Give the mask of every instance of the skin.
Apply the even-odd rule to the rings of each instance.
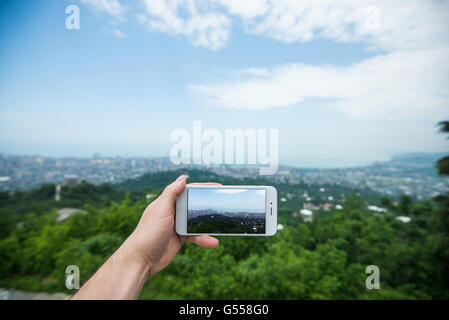
[[[135,230],[120,247],[81,288],[71,299],[137,299],[143,286],[148,279],[168,265],[180,250],[184,242],[188,241],[206,248],[212,248],[217,247],[219,243],[217,239],[209,236],[179,236],[175,230],[175,206],[176,200],[186,186],[185,176],[180,176],[176,181],[166,187],[161,195],[146,208]],[[203,185],[219,185],[215,183],[203,183]]]

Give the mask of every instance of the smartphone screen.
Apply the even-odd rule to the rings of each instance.
[[[190,188],[187,194],[187,233],[225,234],[266,234],[266,189],[222,188]]]

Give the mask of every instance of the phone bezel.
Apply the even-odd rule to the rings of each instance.
[[[187,185],[183,192],[178,197],[176,203],[176,220],[175,218],[176,232],[180,235],[200,235],[223,236],[272,236],[276,234],[277,230],[277,190],[271,186],[243,186],[235,185],[221,186],[199,185]],[[266,191],[266,213],[266,232],[263,234],[231,234],[227,233],[223,234],[211,233],[187,233],[187,190],[192,188],[206,189],[265,189]]]

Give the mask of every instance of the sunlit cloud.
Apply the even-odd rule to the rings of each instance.
[[[81,2],[90,6],[101,12],[105,12],[114,17],[120,20],[123,20],[125,15],[126,11],[125,7],[117,0],[80,0]]]
[[[214,50],[219,49],[225,46],[229,39],[231,20],[228,16],[222,13],[210,10],[204,2],[198,1],[175,1],[153,0],[145,0],[146,10],[145,14],[139,14],[139,20],[149,32],[162,32],[174,35],[179,35],[187,37],[196,46],[206,47]],[[184,14],[182,17],[181,10]]]
[[[412,52],[397,52],[379,56],[345,67],[339,67],[330,65],[314,66],[302,64],[291,64],[280,66],[259,74],[253,78],[241,80],[226,80],[212,84],[189,86],[190,91],[202,98],[206,105],[259,110],[276,107],[282,107],[300,104],[307,98],[324,98],[333,100],[325,103],[342,111],[353,117],[396,116],[420,116],[433,113],[444,114],[449,104],[449,98],[447,94],[449,87],[449,49],[423,50]]]
[[[205,105],[258,110],[298,105],[308,98],[324,98],[328,106],[342,111],[352,117],[362,118],[383,117],[412,117],[433,116],[437,118],[446,115],[449,101],[449,67],[448,63],[449,49],[449,3],[436,1],[377,1],[374,6],[363,5],[360,1],[345,0],[341,1],[269,1],[265,15],[252,19],[238,14],[238,10],[232,10],[233,2],[228,2],[228,8],[243,19],[246,32],[272,38],[286,43],[311,41],[318,38],[341,42],[363,43],[367,50],[382,51],[375,57],[343,67],[330,65],[309,65],[302,63],[283,64],[269,69],[259,66],[252,66],[240,71],[241,78],[223,76],[218,79],[211,79],[207,84],[195,84],[188,86],[190,92],[199,97]]]

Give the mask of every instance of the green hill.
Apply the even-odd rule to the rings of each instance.
[[[449,299],[449,288],[446,275],[448,250],[444,244],[445,230],[441,222],[447,212],[449,202],[445,196],[435,201],[416,202],[407,197],[396,206],[392,200],[373,193],[353,190],[335,185],[315,186],[277,182],[275,186],[279,193],[279,222],[283,227],[276,236],[266,238],[222,237],[218,248],[209,251],[188,242],[169,266],[148,281],[141,294],[141,299],[398,299]],[[157,194],[180,174],[189,174],[189,181],[216,181],[225,184],[272,184],[265,178],[236,179],[201,170],[184,170],[153,173],[115,185],[94,186],[85,183],[63,187],[61,202],[54,202],[54,186],[48,185],[29,191],[12,194],[0,194],[1,231],[0,236],[0,287],[37,291],[74,293],[65,289],[65,267],[76,264],[81,270],[81,281],[85,282],[120,245],[134,229],[144,209],[149,203],[144,196],[149,192]],[[314,205],[327,202],[339,203],[341,208],[315,209],[312,221],[305,221],[298,212],[305,202]],[[381,290],[367,290],[365,286],[367,265],[376,265],[380,268]],[[62,222],[58,222],[56,209],[67,206],[85,209],[86,214],[76,214]],[[388,214],[378,214],[367,210],[367,205],[378,201],[388,205]],[[408,223],[399,222],[395,216],[405,214],[413,219]]]

